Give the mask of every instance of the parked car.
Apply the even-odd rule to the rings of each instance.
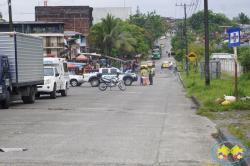
[[[83,75],[78,75],[72,72],[70,72],[69,75],[70,80],[70,84],[72,87],[81,86],[84,82]]]
[[[98,73],[99,74],[112,77],[117,75],[117,73],[120,73],[119,76],[124,82],[126,86],[129,86],[134,82],[138,80],[138,76],[134,73],[132,73],[128,71],[124,73],[121,72],[118,68],[113,67],[109,68],[101,68],[97,71],[94,71],[83,75],[84,77],[84,82],[89,82],[93,88],[98,86],[100,82],[98,77]]]

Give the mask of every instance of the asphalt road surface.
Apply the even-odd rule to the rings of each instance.
[[[43,97],[34,104],[28,105],[16,103],[8,110],[0,110],[0,148],[27,148],[28,150],[24,152],[16,152],[0,153],[0,165],[13,165],[24,166],[37,165],[41,166],[46,165],[60,166],[58,165],[101,166],[195,166],[205,165],[212,162],[210,155],[210,150],[216,142],[210,134],[216,132],[214,124],[206,118],[196,115],[194,105],[191,100],[185,97],[185,92],[176,76],[169,70],[160,70],[161,61],[157,61],[157,68],[153,86],[140,86],[136,83],[123,92],[116,89],[108,90],[104,92],[99,91],[98,88],[92,88],[87,84],[74,88],[70,88],[69,96],[65,97],[59,97],[54,100],[47,97]],[[167,60],[166,55],[164,55],[162,60]],[[165,47],[169,50],[169,45]]]

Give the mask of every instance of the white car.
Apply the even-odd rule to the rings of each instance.
[[[70,84],[72,87],[81,86],[84,82],[84,80],[83,75],[78,75],[73,73],[69,73],[70,83]]]
[[[117,75],[117,73],[120,73],[119,77],[123,80],[125,85],[128,86],[129,86],[134,82],[138,80],[138,76],[134,73],[129,72],[123,73],[117,68],[113,67],[109,68],[101,68],[97,71],[91,73],[85,74],[84,75],[84,82],[88,82],[90,83],[92,87],[97,87],[99,85],[100,81],[97,75],[98,75],[98,73],[109,77],[113,77]]]

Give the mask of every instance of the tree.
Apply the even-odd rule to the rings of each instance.
[[[101,53],[105,53],[107,55],[112,56],[127,55],[131,55],[135,53],[140,53],[148,51],[147,48],[147,44],[143,32],[144,34],[143,29],[135,25],[128,23],[128,22],[117,19],[110,15],[106,15],[108,16],[106,18],[102,20],[102,22],[95,25],[91,28],[88,38],[91,45],[93,47]]]
[[[241,24],[250,24],[250,20],[248,16],[242,12],[240,13],[239,14],[236,18],[233,19],[238,23]]]
[[[129,22],[138,26],[144,29],[145,29],[145,34],[147,37],[147,38],[151,45],[153,45],[154,41],[156,40],[163,35],[165,35],[165,33],[167,30],[166,25],[164,20],[161,16],[156,14],[156,12],[152,12],[145,14],[143,14],[139,12],[138,12],[134,15],[130,16]]]
[[[250,48],[248,47],[240,47],[239,50],[239,55],[238,59],[243,67],[244,72],[249,72],[250,70]]]
[[[232,21],[223,14],[219,13],[215,13],[210,10],[208,15],[209,21],[209,30],[210,34],[215,35],[217,31],[217,33],[221,33],[225,30],[220,26],[229,26],[233,24]],[[189,18],[188,19],[188,23],[193,31],[196,33],[203,35],[204,33],[204,11],[200,11],[194,14]]]

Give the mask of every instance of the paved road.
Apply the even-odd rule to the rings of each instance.
[[[210,149],[216,141],[210,136],[215,130],[214,124],[207,119],[199,116],[195,114],[194,106],[190,100],[185,97],[185,93],[177,78],[170,72],[166,70],[162,71],[159,68],[160,62],[157,62],[157,73],[153,86],[142,87],[137,84],[128,88],[124,93],[116,89],[101,92],[96,88],[92,88],[87,85],[70,89],[69,97],[58,97],[55,101],[44,97],[31,105],[16,104],[8,110],[0,110],[0,147],[15,148],[13,147],[28,148],[27,152],[18,152],[0,153],[0,165],[16,165],[20,166],[37,165],[53,165],[57,166],[61,165],[102,166],[133,166],[137,165],[144,166],[196,166],[211,162]]]

